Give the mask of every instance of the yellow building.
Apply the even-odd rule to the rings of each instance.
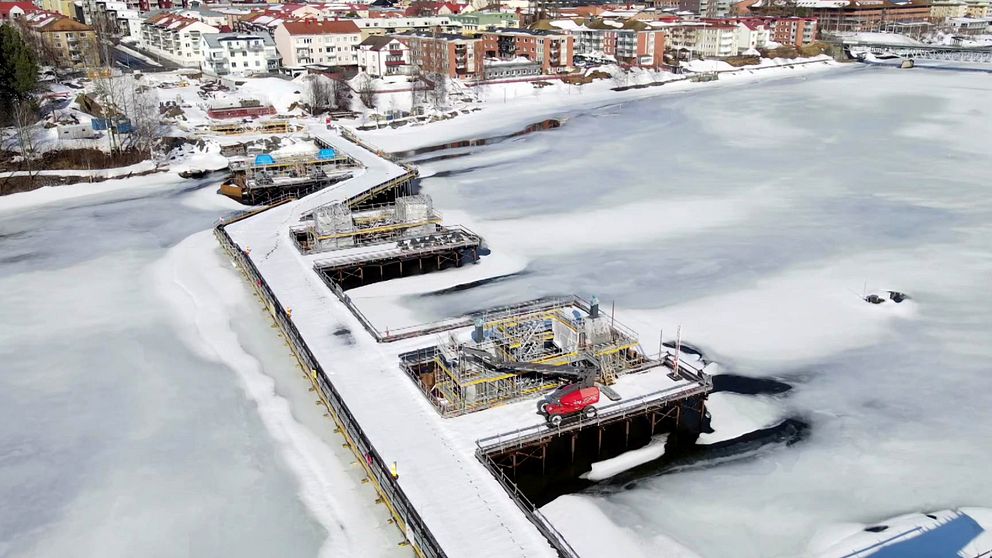
[[[992,2],[989,0],[966,0],[966,12],[965,17],[974,18],[986,18],[992,16]]]
[[[41,7],[46,11],[58,13],[67,17],[74,18],[76,17],[74,0],[41,0]]]
[[[39,39],[38,43],[43,50],[43,58],[50,58],[53,63],[65,68],[80,68],[97,63],[98,59],[96,35],[91,27],[58,13],[50,12],[36,12],[25,16],[25,22],[32,33]]]
[[[939,23],[946,21],[947,19],[965,17],[966,11],[966,3],[962,0],[934,0],[930,8],[930,17],[932,22]]]

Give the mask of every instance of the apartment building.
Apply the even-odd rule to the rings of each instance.
[[[795,0],[787,3],[760,2],[751,6],[751,11],[759,15],[794,15],[816,19],[818,30],[822,32],[854,32],[877,31],[899,26],[929,23],[931,19],[931,0]]]
[[[485,52],[482,46],[483,39],[454,34],[432,33],[409,33],[395,36],[409,46],[411,64],[417,71],[427,74],[436,73],[459,79],[477,79],[484,75],[484,64]]]
[[[31,2],[0,2],[0,22],[12,21],[21,18],[27,14],[42,11]],[[53,12],[58,10],[49,10]]]
[[[76,14],[76,9],[74,0],[41,0],[40,7],[45,10],[51,12],[59,13],[67,17],[75,18]],[[3,19],[3,10],[2,6],[9,4],[24,4],[27,2],[16,2],[12,3],[8,2],[0,3],[0,19]]]
[[[141,36],[141,29],[143,22],[139,12],[134,8],[134,4],[120,0],[94,0],[91,7],[91,16],[98,29],[102,25],[113,36],[123,38],[128,37],[136,42],[140,42]]]
[[[399,16],[395,17],[360,18],[351,19],[361,31],[362,40],[374,35],[390,35],[411,32],[429,32],[436,30],[446,33],[456,33],[461,31],[461,25],[453,21],[450,16],[430,16],[420,17]]]
[[[146,19],[142,27],[141,43],[143,47],[184,67],[199,67],[203,56],[201,36],[207,33],[219,33],[218,28],[194,19],[168,13],[162,13]]]
[[[359,69],[374,77],[381,77],[408,74],[410,67],[410,48],[397,38],[389,36],[370,36],[359,44],[357,53]]]
[[[687,53],[692,52],[698,52],[697,44],[700,32],[707,25],[700,21],[679,21],[673,22],[665,21],[651,22],[651,28],[665,32],[666,49],[670,51],[679,51],[677,55],[684,58]]]
[[[623,28],[593,29],[581,27],[569,32],[574,39],[574,53],[593,56],[598,55],[611,56],[621,63],[634,66],[660,68],[664,63],[663,59],[666,43],[666,36],[664,31],[654,29],[646,24],[638,24],[644,28]]]
[[[992,17],[992,1],[988,0],[965,0],[966,8],[965,17],[968,18],[979,19]]]
[[[540,64],[543,73],[551,74],[569,71],[573,67],[574,41],[573,36],[551,31],[514,29],[516,30],[501,30],[481,33],[482,42],[481,46],[487,58],[508,59],[523,57]]]
[[[471,12],[448,16],[448,18],[452,23],[460,26],[464,32],[495,31],[499,29],[519,28],[519,18],[517,14],[504,12]]]
[[[240,18],[235,22],[234,29],[239,32],[250,33],[264,33],[272,37],[276,28],[288,20],[276,15],[272,15],[267,12],[258,11],[249,14]],[[288,19],[292,21],[293,17]]]
[[[737,25],[729,24],[709,24],[702,27],[697,30],[695,48],[690,49],[695,54],[706,57],[725,57],[737,55],[740,51],[738,44],[739,35],[737,29]]]
[[[25,29],[37,38],[39,47],[43,49],[54,59],[56,64],[64,68],[82,68],[98,62],[96,35],[91,27],[58,13],[41,11],[35,11],[19,17]]]
[[[966,16],[967,12],[967,4],[961,0],[933,0],[930,9],[930,18],[933,23],[942,23],[951,18],[961,18]]]
[[[818,36],[818,21],[814,18],[790,17],[782,18],[761,18],[760,20],[769,28],[772,40],[777,43],[799,47],[806,46],[816,41]]]
[[[216,76],[234,75],[247,76],[278,72],[280,59],[273,39],[266,34],[222,33],[206,33],[201,36],[201,49],[203,56],[201,67],[204,73]]]
[[[317,64],[331,66],[357,66],[357,48],[361,40],[361,29],[352,21],[304,20],[285,22],[276,27],[273,37],[284,67],[299,69],[311,64]]]

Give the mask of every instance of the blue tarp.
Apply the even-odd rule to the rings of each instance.
[[[334,159],[336,155],[336,151],[332,148],[323,148],[319,150],[317,157],[318,160],[325,160]]]
[[[127,118],[119,117],[113,124],[114,130],[118,133],[126,134],[133,132],[133,127],[131,123]],[[107,130],[111,123],[110,119],[104,118],[93,118],[91,121],[92,130],[100,131]]]
[[[276,163],[274,159],[270,154],[260,154],[255,157],[255,165],[268,165]]]
[[[967,515],[961,514],[953,519],[918,536],[882,547],[877,552],[870,554],[870,558],[960,558],[960,551],[985,530],[973,519]]]

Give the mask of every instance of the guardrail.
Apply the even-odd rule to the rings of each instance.
[[[578,554],[565,538],[544,515],[503,471],[485,454],[477,450],[477,457],[483,465],[496,479],[528,519],[548,541],[557,552],[561,558],[579,558]]]
[[[580,416],[574,422],[565,422],[557,427],[551,427],[547,424],[541,423],[477,440],[477,451],[487,454],[525,445],[543,439],[558,436],[563,433],[594,425],[601,425],[623,419],[630,415],[639,415],[654,407],[664,406],[674,401],[706,393],[713,389],[708,376],[690,388],[685,385],[673,387],[643,395],[639,397],[599,407],[596,417],[590,419]]]
[[[311,379],[319,386],[322,399],[335,419],[356,455],[406,538],[420,556],[427,558],[444,558],[446,555],[392,474],[386,462],[372,444],[332,383],[281,304],[255,265],[247,255],[231,238],[225,229],[225,224],[218,224],[214,230],[218,241],[252,283],[285,336],[301,364],[308,369]]]

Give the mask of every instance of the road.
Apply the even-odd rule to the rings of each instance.
[[[176,65],[146,52],[142,52],[142,54],[157,61],[162,66],[155,66],[120,49],[116,46],[111,46],[111,56],[116,66],[122,66],[136,71],[149,72],[165,71],[175,69]],[[129,46],[128,48],[134,48]]]

